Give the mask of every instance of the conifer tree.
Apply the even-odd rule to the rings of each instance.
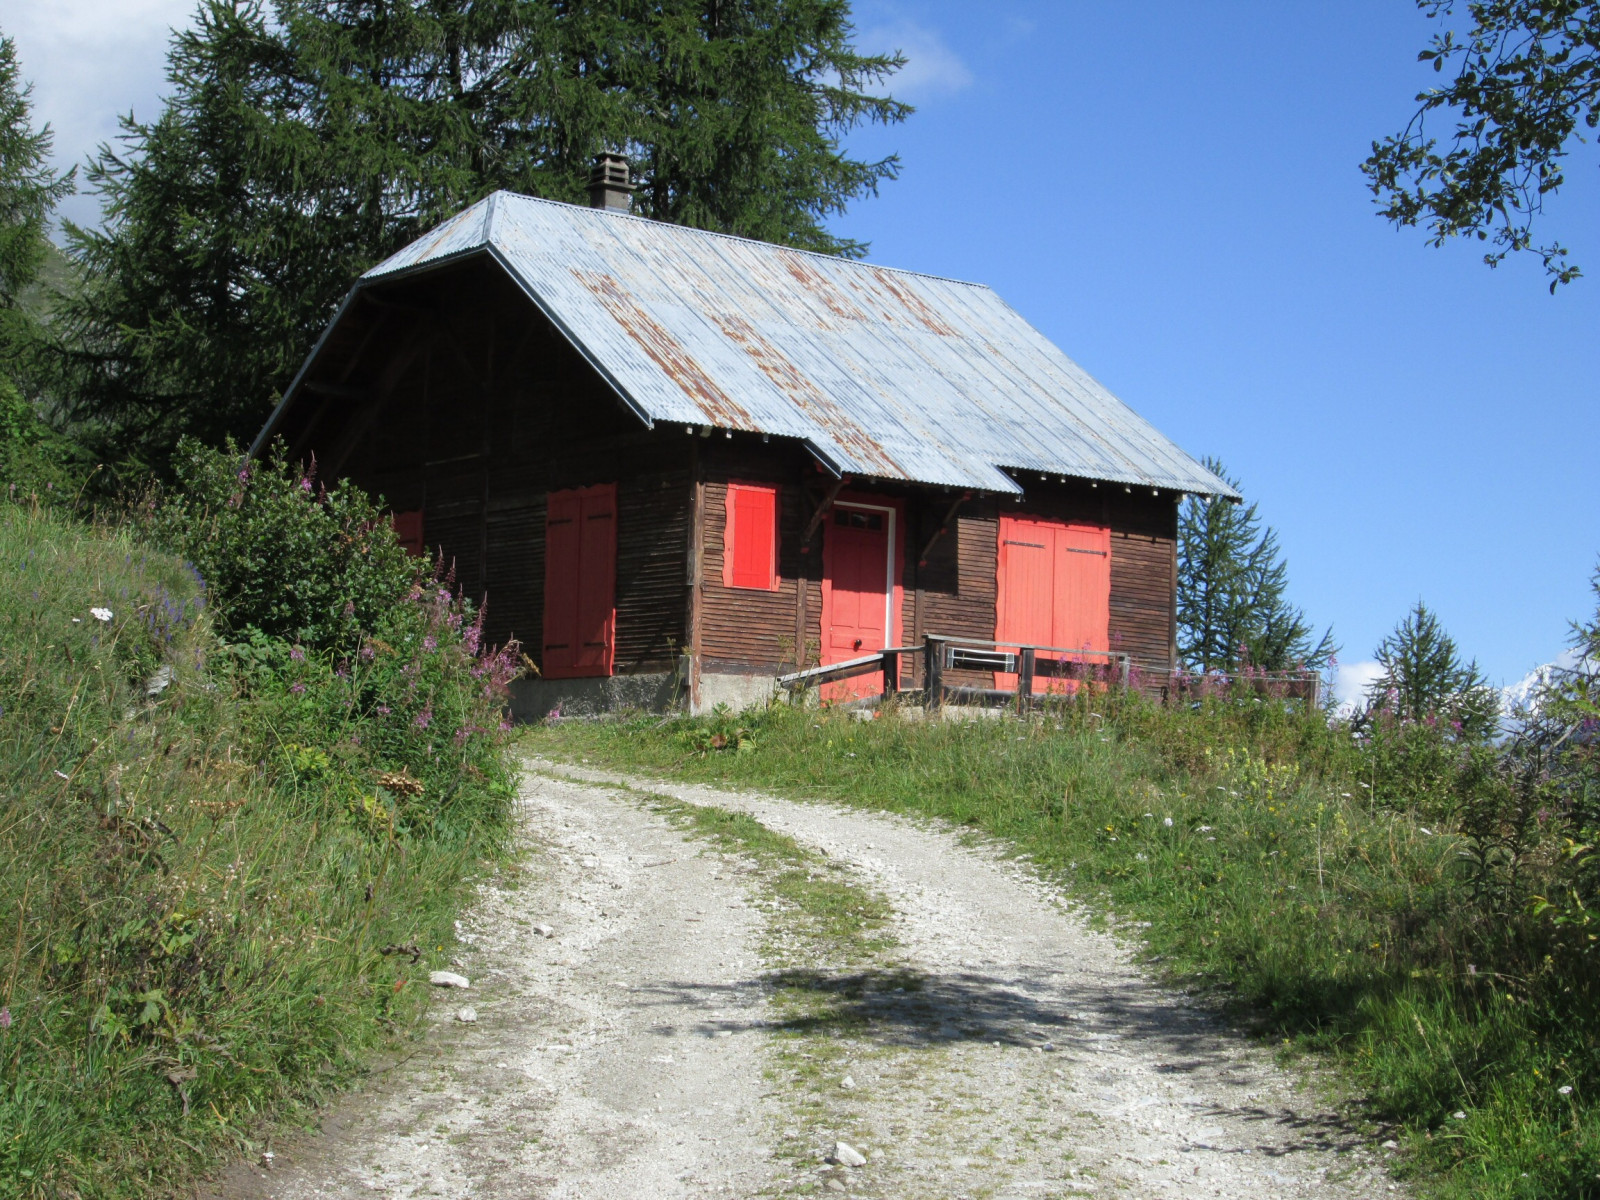
[[[60,175],[48,166],[53,137],[48,125],[34,128],[31,118],[31,86],[22,82],[13,40],[0,34],[0,379],[15,374],[17,356],[27,339],[28,317],[21,305],[22,293],[36,281],[49,250],[47,239],[48,222],[58,201],[73,190],[73,174]]]
[[[1230,672],[1247,665],[1272,670],[1324,666],[1336,651],[1330,628],[1318,639],[1302,611],[1287,601],[1288,575],[1275,530],[1261,525],[1256,504],[1242,506],[1223,498],[1188,497],[1179,515],[1177,612],[1179,655],[1188,668],[1203,672]],[[1237,488],[1219,461],[1207,458],[1205,467]]]
[[[1369,687],[1369,708],[1385,709],[1404,720],[1419,721],[1440,717],[1457,722],[1468,736],[1485,736],[1491,732],[1498,713],[1498,701],[1475,661],[1463,662],[1454,639],[1446,632],[1435,614],[1420,600],[1376,649],[1373,655],[1383,669],[1381,674]]]
[[[874,92],[902,60],[855,52],[847,0],[279,0],[204,0],[195,29],[175,37],[169,56],[170,100],[154,122],[124,121],[123,153],[104,148],[88,175],[105,200],[105,231],[72,230],[76,255],[96,283],[72,308],[68,344],[80,417],[102,423],[120,445],[160,460],[186,431],[211,442],[252,437],[342,296],[359,273],[444,218],[497,189],[581,202],[592,158],[602,150],[626,153],[641,179],[634,209],[643,215],[832,253],[859,255],[865,247],[829,234],[824,221],[898,172],[895,157],[859,162],[837,140],[860,122],[900,122],[910,109]]]

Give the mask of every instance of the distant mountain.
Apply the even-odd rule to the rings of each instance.
[[[1555,660],[1537,667],[1518,681],[1501,690],[1501,707],[1503,713],[1510,713],[1522,708],[1536,709],[1543,691],[1558,673],[1571,671],[1579,667],[1583,661],[1576,650],[1569,649],[1559,654]],[[1591,660],[1587,665],[1590,670],[1600,670],[1600,664]]]

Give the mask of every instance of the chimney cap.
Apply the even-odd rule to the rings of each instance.
[[[628,212],[630,206],[630,197],[635,188],[632,182],[627,158],[618,153],[606,152],[596,156],[589,176],[588,189],[590,207]]]

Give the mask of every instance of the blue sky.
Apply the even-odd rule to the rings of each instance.
[[[1594,611],[1587,581],[1600,556],[1600,397],[1600,174],[1592,145],[1576,156],[1547,222],[1593,275],[1551,298],[1534,261],[1488,270],[1471,244],[1432,250],[1417,231],[1394,231],[1377,217],[1358,167],[1372,139],[1404,125],[1414,93],[1436,78],[1414,60],[1432,25],[1406,0],[1349,0],[1337,5],[1030,2],[1026,0],[856,0],[862,47],[902,47],[913,60],[893,89],[920,109],[904,126],[854,135],[858,154],[901,153],[903,177],[835,223],[839,231],[871,242],[873,261],[987,282],[1088,370],[1194,455],[1218,454],[1282,536],[1295,598],[1318,623],[1333,623],[1352,679],[1379,639],[1420,596],[1495,680],[1512,681],[1563,647],[1568,620]],[[35,80],[37,115],[54,123],[61,159],[79,162],[129,108],[153,116],[161,87],[166,29],[189,18],[189,0],[12,0],[1,26],[16,38],[25,74]],[[94,202],[77,197],[66,211],[92,221]]]

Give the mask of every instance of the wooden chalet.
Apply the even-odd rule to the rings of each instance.
[[[588,208],[497,192],[371,270],[356,283],[251,450],[282,437],[296,458],[314,454],[325,477],[345,476],[386,499],[402,538],[417,552],[442,552],[467,595],[484,603],[490,639],[518,638],[541,674],[519,682],[518,716],[685,703],[694,711],[764,700],[778,675],[940,637],[996,650],[947,660],[945,685],[1006,688],[1019,665],[1005,647],[1042,646],[1041,656],[1127,663],[1147,679],[1164,679],[1175,665],[1176,510],[1184,493],[1233,496],[1233,491],[1095,382],[987,288],[650,221],[628,214],[625,165],[603,160]],[[908,654],[901,686],[918,687],[926,663]],[[840,695],[878,687],[870,680],[830,685]]]

